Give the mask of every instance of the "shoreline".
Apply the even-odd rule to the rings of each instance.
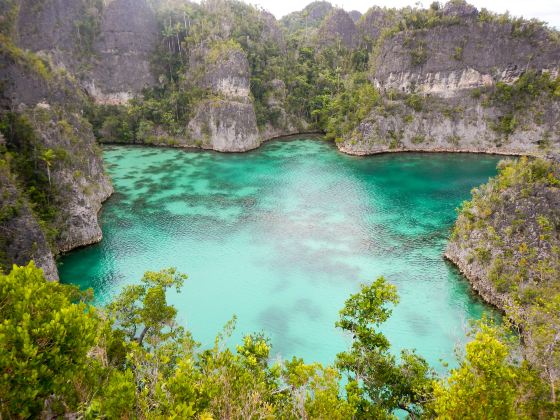
[[[256,147],[250,149],[242,150],[227,151],[181,144],[173,145],[161,143],[136,143],[114,142],[97,142],[98,145],[102,146],[106,145],[111,146],[128,146],[173,149],[181,149],[191,151],[207,151],[226,154],[248,153],[257,150],[266,143],[277,141],[306,140],[322,140],[332,144],[339,152],[349,156],[363,157],[397,153],[446,153],[477,154],[503,156],[528,157],[538,157],[545,154],[526,151],[490,149],[473,149],[465,148],[461,149],[447,148],[402,148],[382,150],[377,150],[365,152],[352,150],[343,146],[340,146],[334,142],[325,140],[323,132],[314,130],[315,131],[304,131],[292,134],[288,134],[272,137],[265,139]]]

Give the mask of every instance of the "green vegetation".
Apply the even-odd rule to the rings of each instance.
[[[491,124],[492,129],[506,138],[514,132],[524,120],[528,110],[532,110],[537,102],[543,102],[556,101],[560,99],[560,77],[553,78],[549,73],[539,73],[533,70],[530,70],[523,73],[512,85],[504,82],[498,82],[494,88],[481,89],[477,89],[472,92],[472,96],[477,99],[481,97],[483,105],[488,106],[495,106],[502,110],[503,115],[499,116]]]
[[[53,76],[47,63],[35,54],[21,49],[16,46],[9,37],[0,32],[0,55],[4,56],[8,59],[13,61],[34,73],[43,79],[47,81],[51,80]]]
[[[361,73],[356,73],[353,78],[345,81],[343,90],[333,97],[330,95],[323,95],[322,100],[323,106],[312,111],[312,115],[316,118],[318,125],[323,128],[326,133],[326,138],[330,140],[342,141],[343,137],[349,133],[362,121],[366,118],[375,105],[380,104],[381,98],[379,94],[367,79],[366,75]]]
[[[73,287],[45,281],[40,270],[31,263],[25,267],[14,267],[11,273],[0,277],[0,413],[3,417],[32,418],[43,415],[60,416],[70,412],[88,418],[276,418],[389,419],[396,409],[406,410],[412,418],[479,418],[478,414],[492,418],[532,418],[552,415],[555,405],[545,403],[544,385],[528,362],[514,357],[518,344],[506,330],[486,321],[478,326],[458,369],[452,370],[449,378],[440,379],[421,357],[410,351],[404,351],[398,359],[389,352],[389,343],[378,327],[391,316],[391,307],[399,301],[395,287],[380,278],[350,297],[341,311],[337,326],[353,336],[351,349],[338,355],[335,367],[304,363],[300,358],[270,363],[270,343],[263,334],[248,334],[234,352],[228,340],[235,326],[235,318],[228,322],[211,347],[203,348],[175,321],[176,310],[166,302],[169,289],[179,291],[186,277],[172,269],[146,273],[138,284],[126,287],[118,297],[105,308],[96,309],[89,303],[92,296]],[[344,392],[339,388],[342,375],[348,376]]]
[[[0,5],[0,35],[8,37],[12,35],[15,27],[15,25],[19,11],[19,2],[16,0],[4,0]]]
[[[452,371],[448,378],[434,384],[433,398],[434,398],[433,408],[440,418],[449,419],[455,418],[468,419],[511,419],[548,418],[555,410],[547,401],[546,390],[534,369],[525,361],[517,360],[512,351],[511,337],[506,336],[501,329],[492,324],[482,324],[473,333],[473,340],[466,345],[465,356],[458,369]]]
[[[560,98],[560,78],[552,78],[549,73],[538,73],[532,69],[523,73],[524,74],[512,84],[508,84],[501,82],[497,83],[494,90],[490,92],[488,99],[491,103],[511,106],[516,111],[521,111],[526,108],[528,104],[542,96],[553,98]]]
[[[74,22],[75,32],[76,52],[84,59],[89,59],[94,51],[93,46],[95,38],[98,35],[101,23],[101,14],[103,7],[103,0],[81,0],[84,12],[80,19]]]

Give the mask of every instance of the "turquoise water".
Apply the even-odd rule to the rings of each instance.
[[[105,238],[101,243],[72,252],[60,259],[61,280],[95,289],[97,303],[105,303],[125,285],[138,281],[144,271],[174,266],[190,276],[181,293],[170,295],[170,301],[179,308],[179,320],[207,347],[225,323],[236,313],[239,322],[231,344],[246,333],[264,330],[272,340],[274,355],[286,358],[296,354],[308,361],[332,362],[337,352],[346,349],[350,340],[333,326],[345,299],[360,286],[382,275],[397,286],[401,301],[384,330],[396,350],[412,347],[438,367],[440,359],[453,362],[456,345],[464,342],[467,320],[479,318],[486,307],[472,295],[465,280],[441,256],[456,214],[454,209],[470,195],[470,189],[494,175],[498,157],[461,154],[391,154],[368,157],[354,157],[341,154],[332,146],[322,141],[301,140],[270,142],[255,152],[236,154],[118,146],[105,147],[104,157],[116,191],[104,206],[100,217]]]

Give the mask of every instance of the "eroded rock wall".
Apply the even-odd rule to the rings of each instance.
[[[135,96],[141,93],[144,88],[154,85],[156,81],[151,69],[150,60],[160,38],[160,34],[156,15],[154,11],[145,0],[112,0],[103,8],[99,33],[96,37],[93,48],[97,57],[94,67],[89,74],[86,84],[88,91],[98,103],[113,104],[123,104]]]
[[[128,100],[141,93],[144,88],[154,85],[156,81],[151,68],[151,58],[160,38],[160,33],[155,12],[145,0],[21,0],[17,22],[16,41],[18,46],[47,57],[57,66],[64,68],[79,79],[81,84],[99,104],[125,104]]]
[[[347,136],[338,146],[341,151],[351,154],[363,155],[387,152],[410,151],[473,152],[520,155],[540,155],[551,149],[558,149],[560,145],[560,122],[558,118],[560,111],[560,101],[552,99],[546,95],[533,101],[532,106],[525,109],[522,114],[517,116],[517,126],[512,133],[501,132],[498,126],[500,119],[507,113],[499,106],[485,105],[481,99],[473,97],[468,92],[448,98],[422,98],[422,105],[416,111],[403,100],[387,101],[382,106],[378,107]]]
[[[214,97],[203,100],[198,106],[194,116],[188,124],[189,137],[202,147],[224,152],[241,152],[253,149],[259,146],[261,141],[249,87],[250,71],[246,53],[239,48],[225,43],[204,52],[204,59],[198,64],[201,68],[193,71],[199,75],[199,80],[194,82],[209,90]]]
[[[360,155],[403,150],[484,152],[510,154],[542,154],[560,148],[559,101],[558,95],[531,91],[531,86],[521,87],[534,96],[530,100],[514,96],[501,102],[492,100],[492,94],[500,84],[515,85],[523,75],[536,74],[553,80],[558,77],[560,66],[560,43],[554,32],[542,26],[520,21],[483,19],[476,8],[465,3],[449,3],[443,9],[440,16],[441,23],[424,29],[404,30],[382,37],[382,31],[375,31],[375,23],[382,25],[398,17],[395,10],[371,9],[361,22],[360,30],[378,38],[378,51],[371,63],[371,81],[381,93],[382,100],[358,126],[339,143],[339,149],[347,153]]]
[[[86,100],[74,81],[56,67],[51,68],[35,58],[33,54],[23,53],[13,45],[0,54],[0,83],[3,88],[0,94],[0,116],[7,121],[16,121],[22,127],[6,138],[1,150],[16,155],[16,162],[28,172],[32,169],[34,178],[50,179],[48,184],[42,183],[54,212],[48,219],[41,220],[34,212],[30,212],[26,196],[34,186],[25,185],[27,174],[21,173],[18,166],[12,164],[12,187],[7,186],[9,198],[8,205],[19,193],[22,210],[13,214],[13,220],[6,222],[22,230],[16,235],[29,235],[29,241],[12,237],[10,243],[17,245],[17,252],[8,247],[5,252],[21,264],[21,256],[33,256],[38,266],[44,269],[51,279],[56,278],[56,270],[53,266],[53,255],[101,240],[101,231],[96,217],[102,202],[113,192],[110,182],[104,171],[100,150],[95,141],[91,126],[82,115]],[[47,244],[45,234],[42,229],[49,232],[51,237]]]
[[[499,81],[512,82],[528,69],[547,70],[557,74],[560,64],[560,43],[550,39],[549,33],[542,29],[526,34],[514,34],[512,24],[508,23],[504,24],[481,22],[475,18],[469,16],[464,22],[430,29],[399,33],[384,42],[380,53],[375,62],[374,83],[383,90],[396,90],[400,92],[414,92],[448,97],[454,96],[456,91],[492,85]]]
[[[27,199],[23,196],[11,171],[9,165],[4,162],[0,165],[0,268],[9,271],[12,264],[24,265],[33,259],[38,267],[43,269],[46,277],[50,280],[58,280],[58,274],[53,254],[48,244],[44,233],[31,209]]]

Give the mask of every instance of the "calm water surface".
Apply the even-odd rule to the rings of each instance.
[[[235,154],[117,146],[106,147],[104,157],[115,187],[115,195],[105,204],[101,216],[104,238],[102,243],[72,252],[59,261],[62,281],[94,288],[98,305],[108,302],[125,285],[137,282],[144,272],[173,266],[190,276],[181,293],[170,295],[170,301],[179,308],[179,319],[203,345],[211,345],[216,334],[234,314],[239,318],[232,345],[245,333],[264,330],[272,340],[274,355],[286,358],[295,354],[309,361],[332,362],[337,352],[345,349],[350,341],[333,326],[346,298],[362,284],[382,275],[397,286],[401,301],[384,330],[396,350],[414,348],[436,366],[442,358],[453,363],[455,346],[464,342],[467,320],[479,318],[486,307],[472,295],[465,280],[441,257],[458,205],[470,196],[470,190],[494,175],[498,157],[460,154],[390,154],[363,158],[344,155],[323,141],[301,140],[287,142],[272,142],[251,153]]]

